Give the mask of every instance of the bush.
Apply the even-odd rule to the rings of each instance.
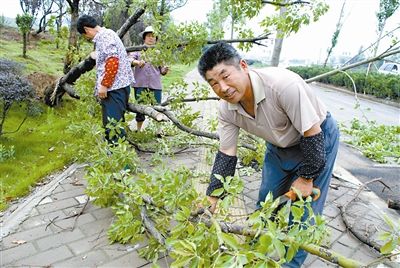
[[[0,71],[0,123],[0,135],[4,134],[3,133],[3,125],[5,121],[7,115],[13,103],[18,102],[26,101],[33,97],[34,92],[32,87],[27,80],[23,78],[18,74],[16,74],[16,70],[19,69],[12,66],[18,66],[11,63],[9,63],[0,60],[0,66],[6,67],[4,68],[10,71],[6,72]]]
[[[19,63],[9,60],[8,59],[0,58],[0,73],[7,73],[20,74],[22,73],[23,65]]]

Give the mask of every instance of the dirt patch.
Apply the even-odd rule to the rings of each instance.
[[[54,88],[57,82],[59,77],[45,73],[35,72],[27,76],[28,81],[33,85],[37,98],[43,100],[46,93],[46,92],[53,91]]]
[[[20,33],[19,34],[18,29],[11,27],[5,26],[0,28],[0,38],[5,40],[12,41],[22,41],[22,37]]]
[[[3,40],[22,42],[22,36],[20,32],[19,32],[17,28],[6,26],[2,27],[0,27],[0,39],[5,39]],[[32,47],[33,46],[35,46],[37,42],[44,40],[54,41],[54,37],[47,32],[42,32],[38,34],[37,35],[35,31],[31,31],[28,38],[28,45]]]

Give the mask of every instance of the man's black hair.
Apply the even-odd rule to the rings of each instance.
[[[81,34],[82,34],[86,33],[84,27],[87,27],[94,28],[99,25],[96,20],[96,19],[91,16],[87,15],[83,15],[79,17],[77,23],[77,31]]]
[[[228,65],[237,65],[241,59],[240,55],[238,53],[234,47],[224,42],[220,42],[214,45],[213,45],[206,50],[201,57],[198,64],[198,70],[204,79],[206,72],[210,70],[220,63],[224,63]]]

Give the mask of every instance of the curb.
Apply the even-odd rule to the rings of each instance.
[[[33,208],[36,206],[58,186],[60,182],[67,178],[72,174],[78,169],[85,167],[88,164],[78,164],[74,163],[65,170],[60,174],[53,179],[47,184],[37,190],[32,192],[28,197],[24,198],[22,202],[18,202],[17,208],[13,211],[8,210],[2,217],[0,227],[0,240],[2,239],[17,229],[20,224],[29,216]]]

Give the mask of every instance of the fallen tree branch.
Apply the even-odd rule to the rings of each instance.
[[[166,109],[163,107],[158,106],[154,106],[154,109],[164,114],[180,129],[188,133],[193,134],[197,136],[207,137],[207,138],[219,140],[219,138],[218,134],[195,130],[186,126],[176,118],[174,114],[170,111]]]
[[[157,240],[159,244],[163,245],[167,245],[165,243],[165,237],[157,230],[153,221],[148,217],[145,206],[141,206],[140,211],[142,221],[148,232]],[[167,252],[171,250],[167,248]]]
[[[150,117],[158,122],[164,121],[168,121],[166,117],[165,119],[164,113],[158,111],[153,108],[155,107],[137,104],[128,103],[128,110],[131,112],[135,113],[139,113],[144,114]]]
[[[272,1],[262,0],[262,3],[265,4],[269,4],[277,6],[281,6],[281,7],[293,5],[300,4],[310,4],[310,2],[304,1],[300,1],[286,2],[288,3],[282,2],[278,2]]]
[[[201,101],[216,100],[220,100],[220,98],[218,97],[208,97],[204,98],[188,98],[180,100],[180,102],[194,102]],[[172,102],[176,100],[175,98],[168,98],[168,99],[160,104],[160,106],[167,106]]]
[[[388,208],[394,209],[396,210],[400,210],[400,201],[398,200],[394,200],[388,199]]]
[[[257,41],[268,39],[269,34],[266,34],[261,36],[252,38],[236,39],[226,39],[212,40],[208,40],[207,39],[206,44],[215,44],[220,42],[231,43],[238,43],[242,42],[247,43],[254,43],[258,45],[261,44]],[[126,50],[128,52],[132,52],[146,50],[150,48],[154,48],[156,46],[154,45],[138,45],[140,46],[135,46],[127,47]],[[186,46],[189,43],[185,42],[183,42],[176,47],[179,48]]]
[[[208,211],[203,208],[201,208],[195,212],[192,212],[189,221],[196,223],[203,223],[209,228],[213,225],[217,225],[221,230],[222,232],[227,233],[252,237],[256,237],[264,233],[268,233],[265,230],[260,232],[256,230],[251,229],[242,225],[238,225],[216,220],[212,216]],[[358,267],[364,267],[363,264],[355,260],[349,259],[337,253],[327,249],[315,245],[309,244],[300,244],[298,247],[312,254],[320,257],[334,264],[337,264],[343,267],[355,268]],[[141,216],[144,224],[146,228],[153,237],[162,245],[166,246],[165,242],[165,238],[156,228],[154,224],[147,214],[144,205],[141,208]],[[293,239],[288,238],[281,240],[284,242],[294,243]],[[168,252],[172,250],[171,246],[166,248]],[[201,214],[208,214],[208,217],[202,217]]]
[[[365,244],[379,252],[380,252],[380,245],[373,241],[368,238],[365,238],[365,236],[352,227],[352,226],[349,222],[346,216],[346,212],[347,208],[351,202],[352,203],[355,199],[357,199],[360,194],[365,187],[369,184],[374,182],[381,181],[381,178],[377,178],[372,180],[361,185],[352,199],[347,203],[344,206],[340,205],[338,207],[341,213],[341,216],[346,227],[356,238]]]

